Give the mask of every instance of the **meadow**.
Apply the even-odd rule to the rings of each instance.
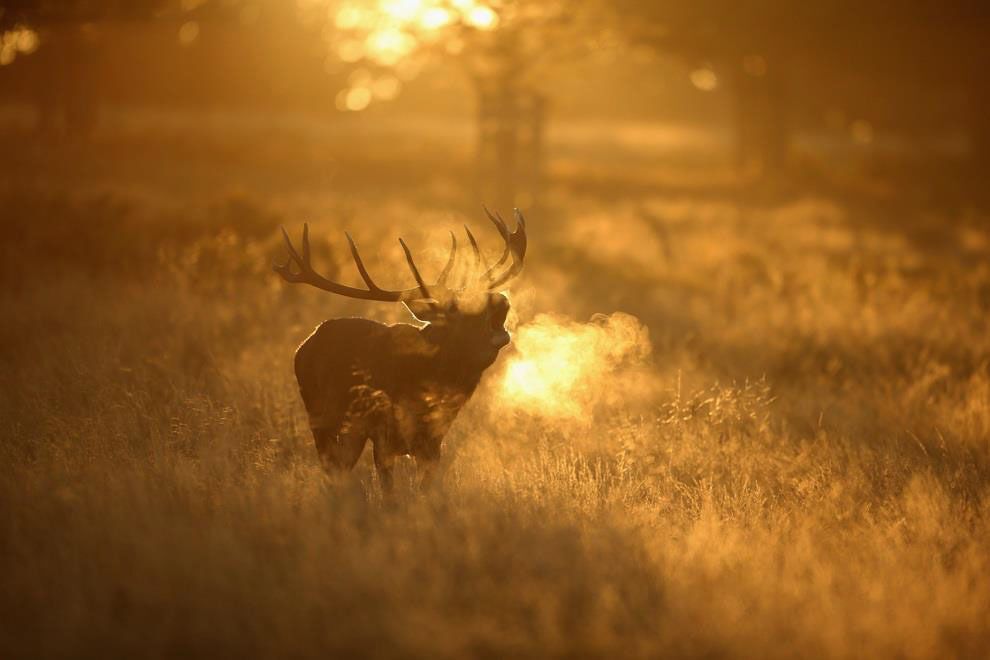
[[[532,244],[525,274],[512,288],[514,347],[502,355],[448,436],[442,487],[420,496],[407,465],[398,502],[383,502],[367,451],[350,480],[332,484],[319,466],[290,366],[293,349],[322,319],[354,313],[385,321],[403,320],[400,310],[283,285],[269,268],[282,254],[277,226],[312,222],[315,260],[344,280],[357,281],[341,238],[350,229],[383,285],[403,284],[399,234],[437,267],[446,230],[469,220],[492,251],[497,243],[463,177],[465,153],[436,147],[428,163],[412,141],[354,150],[341,134],[306,140],[285,134],[193,140],[165,132],[100,135],[87,144],[20,142],[6,136],[0,263],[0,657],[35,657],[831,657],[983,657],[990,645],[990,221],[975,207],[945,205],[918,186],[867,185],[867,169],[807,184],[739,181],[716,162],[611,164],[623,158],[553,163],[540,205],[527,210]]]

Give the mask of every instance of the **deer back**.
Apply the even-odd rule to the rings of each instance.
[[[387,325],[361,318],[344,318],[324,321],[296,351],[295,370],[302,397],[313,428],[334,428],[355,405],[367,407],[369,412],[376,406],[401,403],[409,414],[422,416],[437,408],[454,406],[454,414],[471,394],[479,381],[483,368],[465,369],[463,361],[451,360],[441,345],[431,341],[429,333],[409,324]]]

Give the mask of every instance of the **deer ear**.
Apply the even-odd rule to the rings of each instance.
[[[445,316],[442,308],[433,302],[420,300],[410,300],[408,301],[402,301],[402,304],[416,320],[422,322],[435,323],[443,320]]]

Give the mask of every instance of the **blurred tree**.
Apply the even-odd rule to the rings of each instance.
[[[503,207],[531,203],[540,181],[546,106],[541,77],[548,64],[566,62],[593,46],[601,28],[601,5],[593,0],[270,0],[0,0],[0,19],[7,25],[27,25],[40,32],[43,46],[36,58],[47,75],[37,77],[35,94],[43,126],[53,125],[60,114],[71,129],[81,132],[93,124],[98,97],[90,69],[98,69],[104,81],[125,67],[126,51],[103,55],[98,67],[88,65],[92,42],[112,33],[121,41],[132,42],[134,37],[109,28],[132,22],[137,33],[137,23],[174,24],[180,42],[196,47],[185,50],[206,53],[199,27],[208,23],[238,22],[249,9],[262,14],[266,27],[276,20],[300,22],[321,39],[324,48],[315,63],[330,70],[349,69],[349,83],[335,97],[338,110],[359,112],[372,103],[394,99],[428,62],[439,59],[456,63],[474,88],[477,104],[479,183],[485,198]],[[188,62],[187,52],[180,56],[159,54],[156,61],[147,61],[148,73],[162,70],[160,60],[178,59]],[[250,62],[256,54],[242,51],[237,56]],[[204,99],[217,91],[205,87],[200,90]],[[175,80],[161,80],[161,85],[174,86]],[[147,84],[143,80],[134,80],[135,87]]]
[[[678,56],[693,66],[703,66],[691,80],[701,89],[713,89],[721,76],[735,97],[736,157],[739,165],[773,169],[782,166],[786,159],[789,128],[786,85],[789,37],[781,32],[781,22],[785,22],[792,3],[765,1],[741,3],[728,0],[699,0],[691,3],[671,2],[645,2],[638,0],[616,0],[614,6],[619,25],[634,42],[647,44],[663,52]]]
[[[31,93],[37,106],[39,131],[48,133],[57,125],[60,115],[69,133],[86,134],[95,126],[98,114],[98,98],[93,86],[86,56],[91,35],[90,27],[94,22],[115,19],[150,18],[157,15],[170,0],[0,0],[0,30],[32,31],[37,42],[44,40],[44,44],[36,58],[48,73],[43,80],[36,80]]]
[[[4,34],[32,34],[31,56],[4,72],[5,97],[31,101],[36,106],[39,130],[46,133],[61,127],[76,135],[88,133],[96,123],[99,107],[105,101],[173,102],[179,105],[197,96],[202,104],[232,93],[257,98],[271,93],[266,84],[276,76],[251,75],[257,72],[266,73],[276,65],[270,49],[259,37],[268,37],[290,24],[297,34],[284,40],[293,57],[302,49],[295,4],[277,0],[0,0],[0,27]],[[209,56],[211,65],[208,73],[198,65]],[[200,38],[205,26],[210,26],[210,40]],[[0,52],[0,65],[12,64],[14,57],[3,58]],[[239,88],[247,78],[253,87],[250,91]],[[280,80],[292,78],[282,70]],[[236,66],[239,76],[229,75]]]
[[[301,4],[304,20],[322,30],[332,58],[353,70],[350,86],[339,93],[337,103],[341,110],[360,111],[377,100],[389,100],[433,58],[456,62],[474,88],[477,105],[477,148],[480,194],[502,207],[531,204],[537,195],[543,158],[543,135],[547,102],[540,79],[548,64],[567,61],[590,48],[601,28],[600,6],[589,0],[398,0],[304,0]]]
[[[876,97],[883,85],[895,82],[924,94],[947,96],[953,88],[967,90],[971,111],[970,135],[974,153],[982,163],[990,157],[990,96],[982,69],[988,53],[987,39],[990,16],[984,3],[976,0],[915,0],[898,4],[874,0],[795,3],[783,0],[754,0],[742,3],[731,0],[699,0],[689,3],[667,1],[617,0],[612,4],[619,27],[635,41],[678,56],[693,64],[706,63],[727,79],[736,102],[736,158],[741,165],[773,170],[786,165],[794,112],[817,102],[817,116],[824,116],[829,109],[848,104],[885,109],[888,117],[908,117],[917,110],[907,97],[893,101]],[[848,84],[866,80],[866,85]]]

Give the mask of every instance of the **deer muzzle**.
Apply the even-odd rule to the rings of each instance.
[[[510,334],[504,328],[495,331],[491,338],[491,344],[497,351],[510,343]]]

